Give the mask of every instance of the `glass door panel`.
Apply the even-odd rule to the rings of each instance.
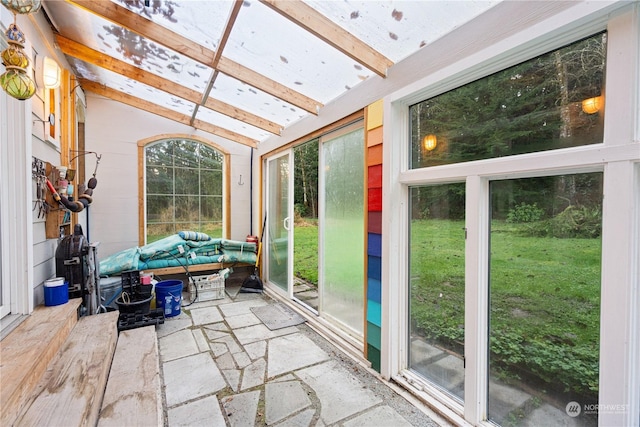
[[[602,173],[583,174],[496,181],[490,183],[491,200],[489,320],[489,355],[488,418],[501,425],[511,425],[515,422],[530,425],[597,425],[597,411],[580,411],[581,407],[598,407],[602,204]]]
[[[410,188],[409,264],[410,268],[409,287],[409,368],[460,401],[464,399],[465,279],[465,183],[449,184]]]
[[[267,248],[264,248],[267,255],[267,277],[269,281],[288,294],[290,279],[289,253],[290,243],[290,232],[292,228],[289,202],[290,188],[290,155],[288,153],[277,158],[268,160],[267,167]]]
[[[316,314],[319,308],[318,279],[318,261],[319,257],[318,246],[318,182],[319,140],[315,139],[297,146],[292,149],[295,167],[294,176],[294,228],[293,235],[294,247],[293,266],[293,298]]]
[[[322,172],[321,247],[321,316],[332,318],[355,335],[362,337],[364,329],[364,215],[364,133],[361,125],[356,129],[347,129],[325,136],[322,141]]]

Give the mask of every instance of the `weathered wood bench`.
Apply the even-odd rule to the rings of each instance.
[[[96,426],[101,404],[118,337],[117,322],[119,312],[115,311],[80,318],[73,330],[37,385],[33,393],[33,398],[21,411],[15,423],[16,425],[43,426]]]
[[[20,410],[30,398],[34,389],[49,365],[60,349],[76,324],[78,319],[78,310],[81,300],[75,299],[65,304],[52,307],[40,306],[0,342],[0,376],[2,383],[0,390],[0,406],[1,410],[0,425],[5,426],[13,425]]]
[[[162,403],[158,343],[154,325],[140,328],[122,331],[119,336],[117,346],[107,384],[101,410],[98,426],[102,427],[141,426],[163,426],[163,410]]]

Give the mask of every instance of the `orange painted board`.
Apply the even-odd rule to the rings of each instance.
[[[367,166],[378,165],[382,164],[383,156],[382,147],[384,146],[381,144],[368,148],[367,159]]]
[[[377,145],[382,144],[383,140],[383,128],[384,127],[380,126],[367,132],[367,146],[370,147]]]

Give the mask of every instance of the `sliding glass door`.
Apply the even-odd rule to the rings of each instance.
[[[275,285],[288,296],[290,296],[291,271],[292,231],[292,205],[290,198],[292,182],[290,173],[292,164],[290,150],[284,154],[267,161],[267,182],[266,192],[267,196],[266,211],[267,224],[265,253],[267,262],[267,280]]]
[[[345,128],[327,135],[321,139],[321,205],[320,213],[321,265],[320,276],[321,316],[333,321],[340,327],[359,337],[363,336],[364,320],[364,215],[364,132],[360,123],[357,127]]]

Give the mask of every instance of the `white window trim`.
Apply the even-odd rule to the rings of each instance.
[[[640,6],[636,3],[610,13],[612,4],[589,4],[580,3],[539,25],[534,25],[475,54],[384,99],[383,230],[383,250],[382,375],[407,385],[414,382],[414,392],[452,419],[476,425],[485,423],[487,403],[487,292],[488,184],[489,180],[604,171],[601,328],[600,393],[599,403],[603,405],[626,405],[627,411],[600,411],[600,425],[636,425],[640,419],[640,369],[637,364],[640,353],[640,292],[638,288],[640,231],[637,222],[640,217],[640,177],[639,70]],[[606,28],[608,32],[608,48],[606,82],[607,100],[604,143],[594,145],[413,170],[408,170],[408,107],[412,104],[595,33]],[[407,269],[408,189],[409,185],[457,182],[466,181],[467,189],[466,297],[465,378],[465,408],[427,384],[418,382],[406,371],[407,365]]]

